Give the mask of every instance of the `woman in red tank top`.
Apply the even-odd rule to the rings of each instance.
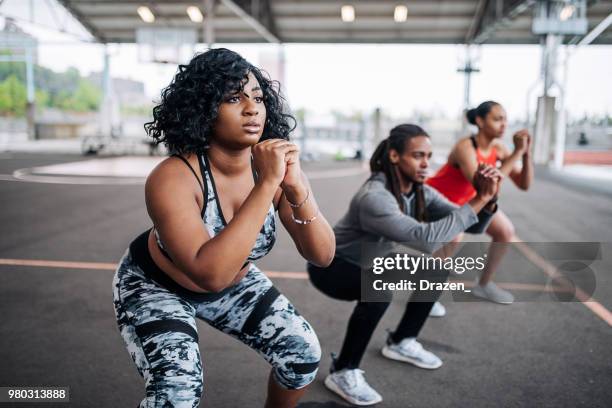
[[[498,167],[501,173],[510,178],[521,190],[527,190],[533,178],[533,166],[530,153],[531,137],[525,128],[513,135],[514,151],[510,152],[501,141],[507,124],[506,112],[498,102],[487,101],[466,113],[468,122],[478,127],[478,133],[474,136],[463,138],[454,146],[449,155],[447,163],[425,182],[435,188],[453,202],[461,206],[476,195],[472,181],[479,164],[484,163]],[[487,264],[477,284],[471,292],[476,295],[498,303],[508,304],[513,302],[513,295],[497,286],[490,280],[508,248],[503,245],[490,245]],[[515,240],[514,227],[511,220],[499,209],[486,231],[491,236],[493,242],[511,242]],[[522,167],[516,167],[518,160],[522,158]],[[456,240],[461,240],[462,234]]]

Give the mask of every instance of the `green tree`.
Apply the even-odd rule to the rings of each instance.
[[[0,114],[5,114],[19,116],[23,116],[25,112],[26,102],[26,89],[24,84],[14,75],[10,75],[5,80],[0,83]]]
[[[101,90],[90,82],[82,78],[78,70],[72,67],[61,73],[57,73],[47,68],[34,65],[34,83],[37,94],[36,99],[38,105],[76,111],[88,111],[97,109],[100,104],[101,96]],[[0,83],[13,76],[23,85],[26,81],[26,67],[24,62],[1,62],[0,67]],[[0,96],[5,106],[12,99],[3,92]],[[2,108],[2,112],[9,112]]]
[[[36,105],[37,109],[41,109],[49,106],[50,99],[49,94],[47,91],[41,90],[36,90],[35,95]]]
[[[93,111],[98,109],[100,105],[101,99],[101,90],[95,86],[91,82],[84,80],[79,80],[79,84],[74,95],[74,97],[80,110],[83,111]],[[78,70],[77,73],[78,76]]]
[[[101,98],[101,91],[87,80],[80,80],[75,91],[71,92],[64,90],[58,92],[52,104],[53,105],[65,110],[81,112],[97,110],[100,104]]]
[[[16,76],[20,82],[25,82],[26,66],[24,62],[8,61],[10,62],[4,62],[0,63],[0,81],[4,81],[6,79],[11,76]]]

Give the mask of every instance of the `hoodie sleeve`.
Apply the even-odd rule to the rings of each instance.
[[[467,204],[461,207],[455,206],[442,217],[435,221],[422,223],[410,216],[402,213],[393,195],[386,190],[370,190],[362,197],[359,208],[359,216],[362,229],[371,233],[384,237],[389,240],[405,244],[416,249],[428,252],[433,252],[443,244],[452,240],[459,234],[478,221],[478,218],[471,207]]]

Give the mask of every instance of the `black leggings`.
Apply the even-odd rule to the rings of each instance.
[[[334,366],[337,371],[346,368],[354,369],[358,367],[373,333],[380,320],[391,302],[392,296],[391,292],[386,292],[387,300],[382,302],[367,302],[361,301],[361,267],[336,257],[328,267],[322,268],[309,264],[307,268],[311,281],[315,287],[330,297],[341,300],[352,301],[357,300],[357,303],[349,320],[347,330],[340,354]],[[417,337],[426,320],[435,301],[441,296],[441,291],[430,291],[424,292],[416,290],[412,295],[404,313],[395,331],[391,336],[391,341],[398,343],[404,338]],[[428,280],[433,281],[446,281],[448,272],[436,272],[435,277],[429,275]]]

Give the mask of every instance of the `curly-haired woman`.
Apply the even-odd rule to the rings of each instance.
[[[244,343],[264,357],[271,365],[266,407],[294,407],[316,375],[321,352],[317,337],[310,325],[253,262],[267,254],[275,242],[275,211],[293,239],[300,254],[311,263],[326,266],[334,258],[335,239],[330,226],[319,211],[308,182],[300,167],[298,147],[287,140],[295,122],[292,116],[284,112],[277,85],[238,54],[226,49],[213,49],[194,57],[188,65],[181,65],[171,84],[163,91],[161,102],[153,109],[153,120],[144,126],[157,143],[163,143],[171,154],[150,173],[145,186],[146,206],[154,227],[133,240],[121,261],[113,281],[114,304],[120,332],[139,371],[146,381],[146,395],[139,407],[197,407],[202,394],[203,376],[195,318],[200,319]]]

